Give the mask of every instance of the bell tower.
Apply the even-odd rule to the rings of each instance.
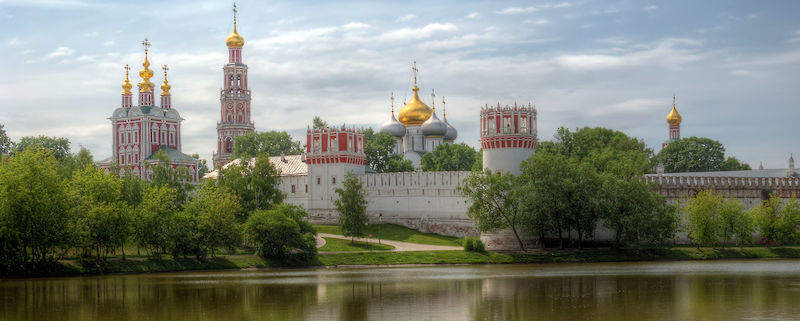
[[[249,88],[247,75],[248,67],[242,63],[242,49],[244,45],[244,38],[237,32],[237,10],[235,2],[233,8],[234,18],[233,23],[233,32],[227,37],[225,42],[229,52],[229,62],[223,68],[223,86],[220,93],[221,108],[220,113],[220,119],[217,124],[218,139],[217,150],[213,156],[214,167],[220,167],[231,161],[235,137],[254,132],[254,124],[251,120],[251,93]]]

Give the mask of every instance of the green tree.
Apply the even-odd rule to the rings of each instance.
[[[392,154],[390,158],[386,165],[385,172],[411,172],[415,170],[413,164],[410,160],[404,159],[402,155],[396,154]]]
[[[198,163],[198,178],[201,179],[209,172],[209,168],[205,159],[200,159],[200,157],[198,153],[194,153],[190,156],[200,161]]]
[[[253,159],[250,163],[246,162],[242,162],[238,164],[232,164],[220,170],[216,184],[221,187],[235,194],[239,200],[245,213],[251,212],[257,209],[269,209],[276,204],[281,203],[285,196],[277,187],[280,182],[279,171],[270,163],[269,158],[266,154],[261,154]],[[244,222],[247,218],[243,216],[239,221]]]
[[[665,172],[669,173],[680,172],[692,172],[715,171],[746,169],[750,169],[749,165],[742,163],[737,159],[733,157],[725,158],[725,148],[720,142],[709,138],[691,137],[674,140],[658,154],[654,157],[654,162],[663,164]]]
[[[53,262],[62,257],[71,240],[69,199],[65,181],[56,171],[58,163],[51,150],[37,149],[21,149],[0,167],[0,220],[3,224],[3,233],[19,242],[22,261],[36,263]]]
[[[167,186],[175,192],[174,205],[181,208],[188,199],[189,193],[194,190],[194,185],[192,185],[192,178],[187,168],[183,166],[174,167],[168,157],[164,150],[158,150],[153,157],[158,163],[150,164],[152,171],[152,175],[151,184],[159,186]]]
[[[165,247],[172,255],[176,259],[183,255],[184,259],[188,255],[193,255],[197,260],[201,260],[205,256],[205,252],[203,248],[203,240],[201,235],[199,218],[189,211],[180,211],[174,210],[173,215],[168,218],[168,227],[163,231],[165,234]]]
[[[171,234],[170,227],[173,222],[173,218],[178,211],[176,203],[176,192],[167,186],[163,185],[151,185],[144,188],[143,193],[144,196],[134,221],[134,237],[141,247],[143,247],[151,256],[156,257],[161,253],[170,248]]]
[[[689,233],[690,238],[698,247],[712,245],[718,243],[723,229],[722,219],[720,216],[720,209],[723,203],[723,198],[709,190],[704,190],[697,193],[695,197],[691,198],[685,208],[686,216],[686,227]]]
[[[201,246],[214,257],[216,249],[223,248],[231,252],[241,243],[241,226],[237,218],[244,216],[242,207],[236,195],[225,190],[211,183],[205,183],[199,190],[197,194],[187,205],[185,211],[197,219],[197,226]]]
[[[264,132],[254,132],[244,135],[236,137],[234,143],[233,158],[250,158],[265,153],[271,156],[286,155],[298,155],[302,153],[303,149],[300,141],[292,141],[292,137],[285,131],[268,131]]]
[[[785,203],[780,196],[773,194],[768,200],[762,201],[755,212],[756,224],[759,230],[762,240],[768,245],[775,243],[779,245],[798,241],[798,227],[800,227],[800,205],[794,198]]]
[[[76,171],[70,182],[70,193],[73,200],[73,209],[78,222],[79,230],[85,233],[84,245],[95,250],[98,262],[107,253],[124,244],[129,232],[129,212],[122,198],[122,180],[114,175],[107,175],[103,171],[91,166],[87,166],[82,170]]]
[[[363,185],[357,176],[351,173],[347,173],[343,184],[343,188],[336,188],[335,192],[338,196],[334,203],[336,210],[339,214],[339,222],[342,228],[343,236],[351,236],[351,242],[354,242],[354,237],[364,237],[366,234],[366,226],[368,222],[368,218],[366,213],[367,203],[364,194]]]
[[[2,155],[9,154],[14,148],[14,142],[8,137],[5,129],[3,124],[0,124],[0,156]]]
[[[13,153],[19,153],[30,148],[43,149],[50,150],[55,158],[60,162],[70,157],[70,143],[67,138],[59,137],[38,136],[36,137],[31,136],[21,137],[19,142],[15,144]]]
[[[306,260],[316,255],[316,247],[315,232],[305,220],[307,214],[302,208],[287,204],[281,204],[270,210],[256,210],[250,216],[244,226],[248,241],[257,246],[259,256],[267,258],[281,259],[285,262],[299,259]]]
[[[723,198],[719,208],[719,214],[721,229],[721,236],[723,240],[723,245],[733,239],[736,239],[741,248],[743,244],[752,242],[752,234],[754,231],[754,226],[750,215],[744,211],[744,205],[737,199]]]
[[[319,116],[314,116],[313,121],[313,128],[316,129],[320,129],[327,128],[330,126],[329,125],[326,121],[322,120]]]
[[[433,150],[424,154],[421,161],[421,167],[423,171],[471,171],[479,155],[475,149],[463,143],[458,144],[442,144],[438,146]]]
[[[525,250],[524,244],[518,232],[522,217],[519,208],[519,198],[522,193],[515,193],[513,188],[515,180],[515,176],[511,174],[497,175],[488,170],[471,173],[458,189],[459,193],[468,199],[470,204],[467,210],[467,215],[473,220],[480,231],[485,232],[495,231],[507,228],[511,229],[517,240],[521,250]]]

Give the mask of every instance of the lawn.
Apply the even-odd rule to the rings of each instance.
[[[380,251],[385,251],[394,249],[395,247],[390,245],[384,244],[377,244],[377,241],[373,241],[368,244],[364,242],[357,241],[353,243],[349,240],[340,239],[332,238],[325,238],[326,244],[317,250],[323,252],[346,251],[371,251],[375,250]]]
[[[386,240],[392,240],[413,243],[434,245],[455,246],[462,246],[457,242],[458,238],[430,233],[422,233],[416,230],[393,224],[370,224],[367,229],[367,234],[372,234],[374,239],[380,238]],[[319,233],[343,235],[340,225],[313,225]],[[378,230],[380,225],[380,232]]]

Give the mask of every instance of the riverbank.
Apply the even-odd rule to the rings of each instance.
[[[326,254],[319,254],[313,261],[290,264],[263,259],[253,254],[228,255],[202,261],[191,259],[165,259],[131,258],[127,260],[111,259],[99,265],[92,261],[65,260],[57,264],[34,271],[13,274],[3,273],[2,277],[39,277],[123,273],[145,273],[202,270],[221,270],[232,269],[336,266],[368,266],[430,264],[504,264],[527,263],[580,263],[603,262],[658,261],[746,259],[800,258],[800,247],[753,247],[716,249],[710,248],[676,247],[672,248],[630,249],[597,248],[580,250],[574,249],[556,250],[558,249],[536,250],[524,254],[516,253],[497,253],[493,252],[481,253],[458,251],[365,252]]]

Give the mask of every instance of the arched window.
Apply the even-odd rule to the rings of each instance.
[[[232,153],[233,142],[231,137],[226,137],[225,140],[225,149],[226,153]]]

